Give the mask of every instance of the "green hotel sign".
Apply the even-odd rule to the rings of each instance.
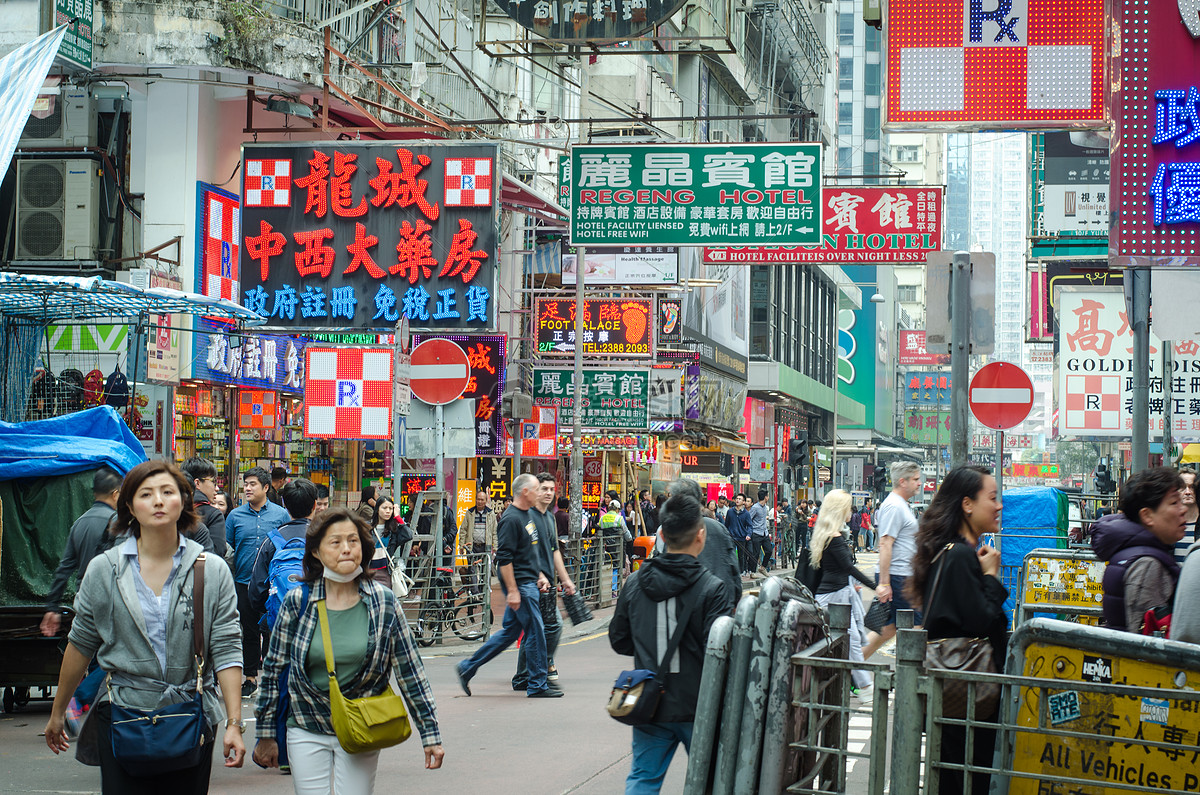
[[[570,239],[575,246],[782,246],[821,244],[821,145],[817,143],[756,143],[721,145],[704,144],[580,145],[571,148]]]
[[[644,369],[583,370],[582,427],[592,429],[646,430],[649,425],[649,371]],[[575,396],[573,369],[535,369],[533,380],[533,401],[536,406],[557,406],[560,431],[573,425]]]

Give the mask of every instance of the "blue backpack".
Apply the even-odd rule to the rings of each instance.
[[[300,584],[306,539],[302,536],[285,541],[277,531],[271,531],[268,536],[276,549],[269,565],[267,579],[269,590],[266,602],[266,618],[268,626],[273,628],[281,606],[288,592]]]

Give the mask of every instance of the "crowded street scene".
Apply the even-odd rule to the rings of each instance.
[[[0,21],[0,793],[199,793],[587,795],[1089,795],[1200,792],[1200,225],[1200,2],[1189,0],[2,0]]]

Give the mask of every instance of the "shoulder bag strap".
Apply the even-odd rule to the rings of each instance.
[[[388,568],[393,577],[395,576],[396,572],[394,562],[387,551],[387,546],[383,541],[381,536],[376,528],[372,528],[372,532],[384,553]]]
[[[193,600],[194,612],[193,624],[194,632],[193,642],[197,673],[197,692],[202,692],[202,685],[204,668],[204,566],[206,557],[205,553],[200,553],[194,564]]]
[[[662,671],[668,664],[681,642],[683,634],[686,630],[688,622],[694,605],[690,603],[684,607],[684,609],[678,619],[675,631],[670,639],[662,659],[660,661],[656,673]],[[681,596],[690,593],[691,588],[679,595]]]
[[[944,563],[937,568],[935,573],[933,582],[930,588],[929,597],[926,601],[925,607],[927,612],[929,607],[933,602],[941,576],[942,570],[944,567]],[[944,554],[953,547],[953,542],[950,542],[941,550],[931,563],[931,565],[937,564]]]
[[[334,665],[327,610],[325,598],[317,601],[319,620],[319,624],[322,636],[326,668],[330,679],[336,679],[335,665]]]

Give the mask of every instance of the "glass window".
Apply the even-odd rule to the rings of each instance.
[[[865,35],[866,52],[879,52],[881,48],[881,32],[877,29],[869,25],[864,25]]]
[[[864,109],[864,136],[871,137],[877,135],[880,129],[880,109],[869,107]]]
[[[868,63],[864,65],[864,91],[866,95],[879,95],[881,90],[881,65],[877,63]]]
[[[852,123],[853,117],[853,104],[846,102],[839,104],[838,113],[838,120],[839,124]]]

